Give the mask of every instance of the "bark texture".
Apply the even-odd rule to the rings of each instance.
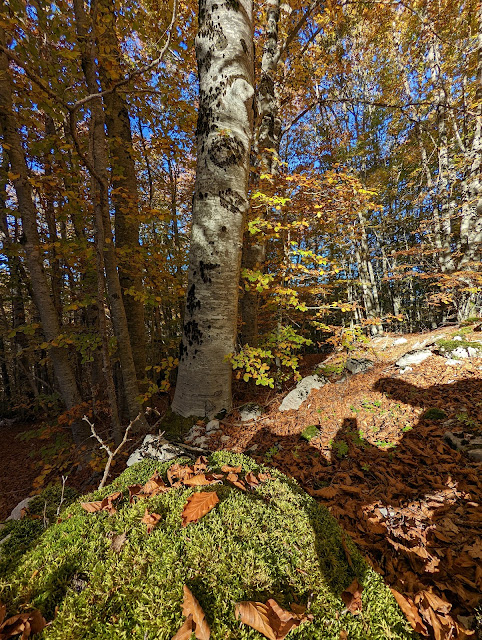
[[[199,7],[199,20],[196,48],[200,86],[200,97],[197,130],[197,172],[194,198],[187,295],[177,386],[172,407],[175,412],[183,416],[212,416],[223,410],[231,410],[231,367],[225,356],[234,351],[236,332],[238,296],[244,217],[248,209],[247,193],[254,112],[253,105],[254,83],[252,0],[201,1]]]

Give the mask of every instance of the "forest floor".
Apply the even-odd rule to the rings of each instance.
[[[474,608],[480,604],[482,588],[482,485],[481,464],[452,449],[443,438],[448,430],[464,429],[482,436],[482,359],[468,359],[449,367],[445,357],[434,355],[404,374],[393,363],[418,342],[442,335],[456,335],[456,327],[427,333],[406,335],[407,344],[392,346],[395,335],[375,339],[350,357],[368,357],[376,362],[368,372],[355,375],[333,373],[329,383],[312,394],[297,411],[279,412],[278,407],[286,392],[254,391],[244,384],[236,390],[236,403],[257,402],[265,407],[265,412],[257,421],[241,425],[239,412],[235,411],[222,422],[223,434],[231,437],[229,441],[221,443],[218,436],[212,438],[210,448],[250,453],[258,462],[268,463],[290,476],[327,507],[357,544],[371,564],[390,586],[409,597],[430,599],[434,613],[433,626],[435,637],[448,638],[451,616],[466,626],[472,626]],[[17,503],[44,483],[60,478],[54,462],[44,473],[46,464],[33,440],[19,440],[19,436],[33,425],[14,425],[1,428],[3,455],[0,476],[1,487],[0,518],[4,518]],[[325,358],[325,364],[334,364],[340,357],[313,355],[304,357],[301,373],[307,376]],[[300,438],[301,432],[310,425],[317,425],[321,434],[309,442]],[[71,476],[79,489],[88,490],[89,475],[84,472]],[[429,408],[439,408],[447,414],[444,419],[426,420],[423,414]],[[114,475],[120,473],[125,465],[127,450],[114,467]],[[482,339],[479,333],[465,338]],[[132,441],[130,451],[139,445]]]

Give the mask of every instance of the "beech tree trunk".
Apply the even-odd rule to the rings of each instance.
[[[266,30],[266,38],[261,65],[261,77],[257,94],[257,121],[255,135],[255,148],[256,162],[261,172],[276,175],[279,167],[278,158],[281,135],[281,120],[279,116],[279,99],[276,89],[276,74],[280,56],[280,50],[278,42],[278,29],[280,13],[280,0],[268,0],[267,5]],[[240,335],[241,344],[256,346],[258,342],[258,317],[259,295],[256,289],[252,288],[243,293],[240,306],[242,323]],[[263,234],[258,234],[252,237],[245,233],[242,260],[242,268],[252,270],[262,269],[266,252],[266,244]]]
[[[197,169],[193,209],[187,296],[177,384],[172,407],[174,412],[184,416],[212,416],[223,410],[229,411],[232,405],[231,390],[232,370],[225,357],[234,351],[237,325],[238,294],[244,217],[249,207],[247,196],[250,152],[254,117],[253,100],[254,92],[253,21],[251,0],[200,0],[196,49],[200,86],[199,108],[197,128]]]
[[[99,280],[104,277],[102,266],[105,270],[105,279],[113,327],[116,338],[122,374],[125,401],[129,420],[134,422],[139,416],[138,423],[145,426],[146,424],[139,398],[139,391],[119,277],[109,210],[107,173],[108,165],[104,115],[101,97],[90,102],[91,118],[90,128],[91,140],[91,161],[93,165],[92,185],[94,212],[94,223],[96,235],[96,248]],[[94,42],[90,38],[90,25],[82,0],[74,0],[75,23],[81,55],[82,66],[88,90],[92,95],[99,92]],[[111,369],[104,366],[107,384],[111,387]],[[104,289],[99,281],[99,293]],[[121,435],[116,433],[116,440]]]
[[[138,193],[131,128],[128,107],[124,95],[115,90],[104,96],[105,115],[111,164],[112,198],[115,210],[115,239],[117,252],[119,277],[127,321],[137,378],[139,381],[144,380],[146,373],[146,340],[142,276],[142,267],[140,259]],[[97,33],[99,69],[102,90],[111,90],[122,77],[121,55],[115,29],[115,12],[112,0],[102,0],[97,6]]]
[[[0,127],[2,132],[4,146],[7,150],[11,171],[14,175],[13,182],[17,198],[19,211],[21,216],[27,267],[29,272],[35,302],[40,316],[43,332],[47,341],[54,341],[62,332],[59,316],[52,297],[43,263],[42,249],[37,226],[37,215],[28,174],[28,170],[15,112],[13,108],[12,89],[6,53],[0,52]],[[66,348],[52,346],[49,351],[60,392],[67,409],[72,409],[82,401]],[[72,423],[72,431],[75,443],[80,444],[88,434],[88,428],[80,421]],[[4,48],[6,43],[4,30],[0,26],[0,43]]]

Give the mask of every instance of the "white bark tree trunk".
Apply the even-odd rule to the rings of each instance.
[[[177,383],[172,407],[174,412],[184,416],[212,416],[223,410],[231,410],[231,367],[225,356],[234,351],[237,322],[238,293],[244,217],[249,207],[247,196],[250,148],[252,143],[254,79],[252,0],[200,0],[196,49],[200,86],[199,108],[197,128],[197,170],[193,209],[187,297]]]

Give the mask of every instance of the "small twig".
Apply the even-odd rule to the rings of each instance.
[[[64,501],[64,494],[66,482],[68,478],[68,476],[62,476],[64,475],[61,476],[62,480],[62,489],[60,501],[59,505],[58,505],[56,513],[57,517],[58,517],[60,513],[61,507]]]
[[[116,449],[113,451],[108,447],[96,432],[94,426],[85,415],[82,419],[90,426],[92,433],[91,437],[95,437],[98,441],[103,449],[107,452],[108,458],[102,479],[98,487],[98,490],[102,489],[107,479],[113,459],[127,442],[127,438],[129,431],[135,422],[140,418],[140,413],[126,428],[123,439]]]

